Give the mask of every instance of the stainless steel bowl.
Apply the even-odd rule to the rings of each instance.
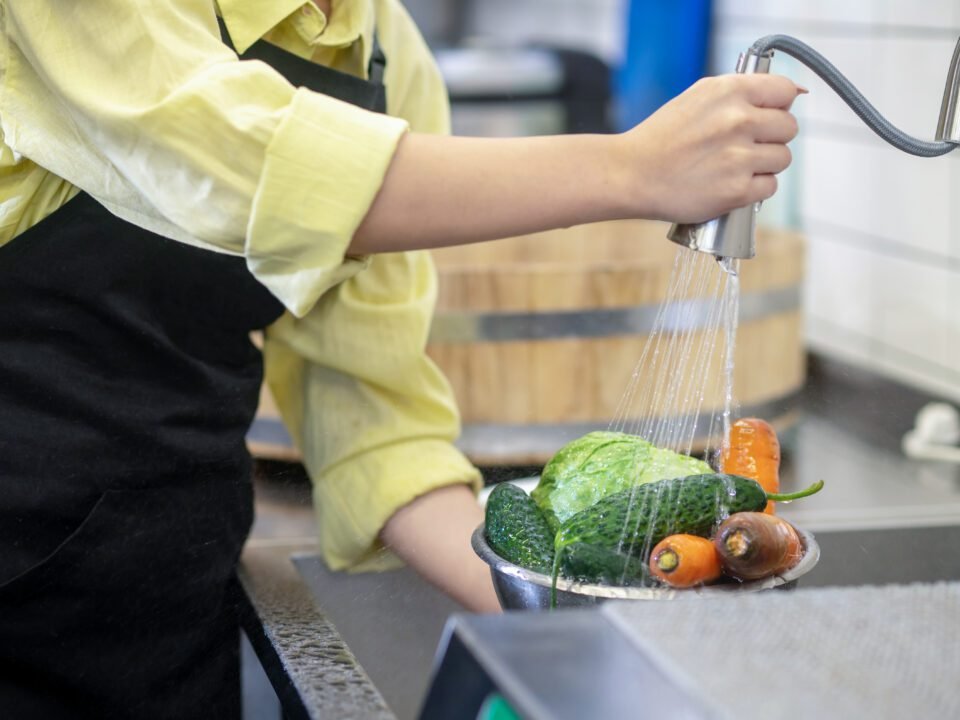
[[[819,546],[811,533],[798,528],[804,548],[804,555],[798,564],[785,573],[755,581],[741,583],[733,581],[691,589],[624,587],[581,583],[559,578],[557,584],[557,607],[567,607],[591,605],[609,600],[663,600],[681,596],[717,597],[737,593],[747,593],[773,589],[788,589],[794,586],[799,578],[808,572],[817,564],[820,554]],[[517,566],[498,556],[487,543],[483,523],[472,534],[472,548],[490,567],[494,585],[502,607],[509,610],[516,609],[542,610],[550,608],[551,582],[550,576]]]

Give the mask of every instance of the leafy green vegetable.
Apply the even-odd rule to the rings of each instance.
[[[665,479],[712,472],[710,466],[701,460],[656,447],[639,437],[622,432],[591,432],[567,444],[556,453],[543,470],[539,483],[532,493],[533,498],[543,511],[551,528],[555,532],[563,522],[607,496],[634,486]]]

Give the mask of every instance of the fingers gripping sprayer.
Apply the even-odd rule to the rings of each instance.
[[[774,50],[779,50],[795,58],[808,67],[829,85],[874,132],[891,145],[907,153],[922,157],[936,157],[956,149],[960,143],[960,42],[959,39],[949,67],[935,140],[931,142],[916,139],[896,128],[874,108],[852,83],[821,55],[797,39],[784,35],[771,35],[758,39],[746,53],[741,54],[737,67],[737,73],[768,72]],[[721,258],[725,257],[747,259],[755,256],[755,216],[759,203],[734,210],[721,217],[702,223],[672,225],[667,237],[677,244]]]
[[[745,259],[752,258],[755,253],[755,216],[760,207],[758,203],[736,209],[718,218],[702,223],[673,225],[668,234],[669,239],[688,248],[718,256]],[[773,51],[758,53],[751,49],[740,55],[736,69],[737,73],[768,73],[771,62]]]

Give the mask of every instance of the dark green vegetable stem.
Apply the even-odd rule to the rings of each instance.
[[[765,493],[767,499],[779,502],[786,502],[810,496],[818,492],[824,487],[824,480],[818,480],[809,487],[801,491],[786,494],[782,493]]]

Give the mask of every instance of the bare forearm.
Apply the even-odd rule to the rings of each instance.
[[[409,134],[401,140],[376,198],[354,236],[349,252],[359,254],[456,245],[599,221],[626,218],[650,218],[695,223],[769,197],[777,189],[774,175],[789,166],[791,156],[785,144],[797,134],[796,122],[787,110],[800,90],[788,79],[761,74],[709,78],[696,84],[632,130],[615,135],[567,135],[527,138],[472,138]]]
[[[378,196],[354,238],[350,252],[360,253],[462,244],[624,216],[626,212],[621,200],[626,182],[616,160],[617,136],[585,135],[508,139],[449,137],[409,134],[401,141]]]
[[[483,521],[483,511],[468,486],[458,485],[438,489],[418,498],[395,513],[387,523],[381,534],[383,541],[410,566],[426,579],[471,611],[480,612],[498,612],[500,607],[495,594],[487,565],[476,556],[470,545],[470,534]]]

